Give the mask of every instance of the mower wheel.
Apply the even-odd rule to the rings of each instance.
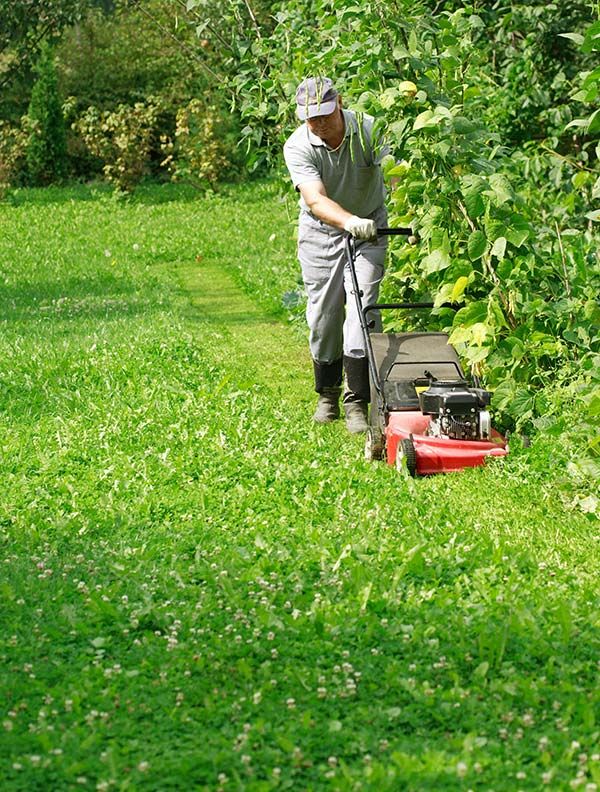
[[[384,440],[380,431],[372,426],[370,426],[367,431],[365,440],[364,455],[366,460],[369,461],[381,460],[383,458],[384,448]]]
[[[396,469],[400,472],[405,473],[407,472],[413,478],[416,474],[417,462],[416,451],[414,443],[411,439],[407,438],[401,440],[397,448],[396,461]]]

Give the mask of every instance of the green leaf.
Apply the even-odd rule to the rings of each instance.
[[[490,195],[496,205],[500,206],[512,199],[512,191],[508,180],[503,174],[492,174],[489,179],[491,190],[485,192],[486,195]]]
[[[453,303],[461,298],[468,284],[468,277],[462,276],[456,280],[451,292],[450,299]]]
[[[486,320],[488,311],[487,301],[476,301],[460,309],[454,317],[453,326],[456,327],[463,325],[468,326],[477,322],[482,322]]]
[[[572,128],[581,128],[587,126],[589,120],[585,119],[574,119],[565,126],[565,130]]]
[[[468,134],[474,131],[476,127],[470,120],[462,116],[456,116],[453,120],[453,125],[454,131],[458,134]]]
[[[460,326],[455,328],[450,335],[449,339],[449,343],[454,344],[460,343],[467,344],[472,344],[480,348],[484,344],[488,337],[493,336],[492,328],[486,322],[477,322],[468,326]],[[474,362],[475,358],[470,356],[471,361]],[[480,361],[485,356],[476,358]]]
[[[533,410],[535,403],[535,397],[533,393],[524,388],[518,388],[513,395],[511,401],[507,406],[508,411],[513,417],[520,418],[524,417]]]
[[[586,31],[584,41],[582,47],[582,51],[587,53],[595,50],[600,49],[600,45],[599,41],[600,37],[600,21],[591,25]]]
[[[421,267],[424,273],[428,274],[446,269],[451,263],[449,253],[445,250],[438,248],[423,259],[421,263]]]
[[[487,324],[482,322],[478,322],[471,326],[471,334],[472,342],[478,346],[482,346],[488,336],[492,335],[491,328]]]
[[[585,185],[586,185],[590,178],[589,174],[585,171],[579,171],[572,177],[571,181],[573,185],[576,189],[579,189]]]
[[[438,122],[430,123],[434,116],[433,112],[430,110],[426,110],[418,115],[415,120],[413,126],[413,130],[418,130],[430,126],[434,126]]]
[[[435,107],[434,117],[437,119],[452,119],[452,113],[448,108],[443,105],[439,105]]]
[[[585,39],[583,35],[573,32],[566,33],[559,33],[558,36],[569,39],[573,41],[579,45],[583,44]]]
[[[503,236],[499,236],[494,242],[491,251],[491,255],[494,256],[500,260],[504,258],[507,243],[507,239]]]
[[[600,221],[600,210],[595,210],[590,212],[586,213],[585,217],[590,220],[596,222]]]
[[[471,218],[475,219],[482,215],[485,209],[485,204],[482,195],[486,183],[480,179],[474,181],[470,180],[465,182],[461,189],[466,209]]]
[[[521,215],[513,214],[510,219],[510,224],[505,231],[505,235],[508,241],[517,247],[521,247],[530,234],[530,227],[527,221]]]
[[[406,163],[400,163],[393,166],[389,169],[385,168],[385,175],[390,177],[397,176],[404,176],[410,170],[410,166]]]
[[[506,410],[508,406],[511,402],[516,389],[516,384],[512,378],[507,378],[499,383],[493,392],[492,403],[493,408],[497,410]]]
[[[587,134],[595,134],[600,131],[600,109],[597,109],[589,118],[587,124]]]
[[[398,88],[392,87],[386,89],[379,97],[379,101],[383,109],[387,110],[391,108],[399,98],[399,93]]]
[[[445,283],[440,288],[435,296],[434,303],[434,307],[438,308],[445,303],[452,301],[452,284]]]
[[[482,257],[485,252],[487,245],[487,239],[481,230],[475,230],[469,237],[467,245],[468,253],[471,260],[474,261]]]

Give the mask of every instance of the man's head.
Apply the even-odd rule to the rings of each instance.
[[[321,116],[329,116],[335,111],[339,104],[339,97],[331,79],[324,77],[308,77],[299,84],[296,93],[297,117],[303,121]]]

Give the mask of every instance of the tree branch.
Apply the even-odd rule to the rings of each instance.
[[[204,60],[199,57],[193,48],[182,42],[169,30],[162,25],[158,20],[143,7],[141,0],[133,0],[134,4],[143,14],[147,16],[150,20],[158,29],[176,42],[183,50],[187,51],[210,76],[217,82],[222,82],[216,73],[206,64]]]
[[[206,20],[201,18],[195,11],[194,14],[195,17],[202,20],[206,27],[218,40],[232,55],[237,55],[235,49],[222,35],[211,23]],[[176,0],[177,3],[189,14],[185,0]]]

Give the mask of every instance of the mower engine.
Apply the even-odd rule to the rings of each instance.
[[[444,381],[430,378],[428,389],[419,394],[420,409],[423,414],[430,415],[431,419],[427,433],[432,436],[461,440],[489,440],[491,436],[491,423],[490,414],[486,408],[491,402],[491,393],[481,388],[470,387],[467,381],[461,380]]]

